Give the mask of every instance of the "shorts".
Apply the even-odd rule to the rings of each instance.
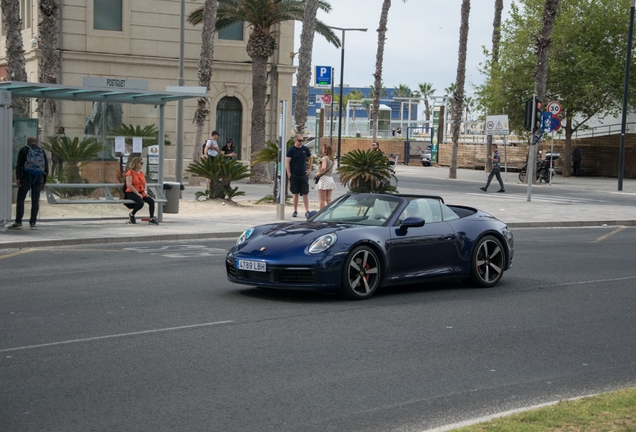
[[[291,174],[290,179],[290,190],[292,194],[308,195],[309,191],[308,177],[305,175],[299,176]]]

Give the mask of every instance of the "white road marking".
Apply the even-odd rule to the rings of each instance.
[[[198,324],[183,326],[134,332],[120,334],[100,336],[96,337],[71,340],[48,343],[3,349],[0,349],[0,353],[47,347],[84,342],[133,336],[158,333],[204,327],[231,323],[234,321],[217,321],[219,322],[214,322]]]
[[[157,255],[170,258],[179,258],[202,257],[225,255],[228,249],[206,247],[205,245],[168,245],[155,248],[149,247],[141,247],[123,248],[123,250],[140,253],[146,253],[152,255]]]

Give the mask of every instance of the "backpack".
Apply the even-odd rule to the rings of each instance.
[[[32,177],[34,177],[34,181],[41,175],[45,174],[46,164],[46,159],[45,155],[44,150],[38,147],[28,147],[27,157],[24,166],[24,172],[28,174]]]
[[[205,149],[207,144],[207,140],[203,143],[202,150],[202,154],[205,155],[206,155]]]

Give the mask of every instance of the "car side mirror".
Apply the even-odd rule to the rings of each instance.
[[[407,217],[401,224],[399,228],[400,232],[406,233],[408,230],[408,228],[417,227],[421,227],[425,225],[425,220],[421,218],[417,217]]]

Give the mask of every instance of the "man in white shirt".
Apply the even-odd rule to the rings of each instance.
[[[219,149],[217,141],[219,137],[219,133],[215,130],[211,132],[211,138],[207,141],[205,149],[205,156],[214,158],[218,155]]]

